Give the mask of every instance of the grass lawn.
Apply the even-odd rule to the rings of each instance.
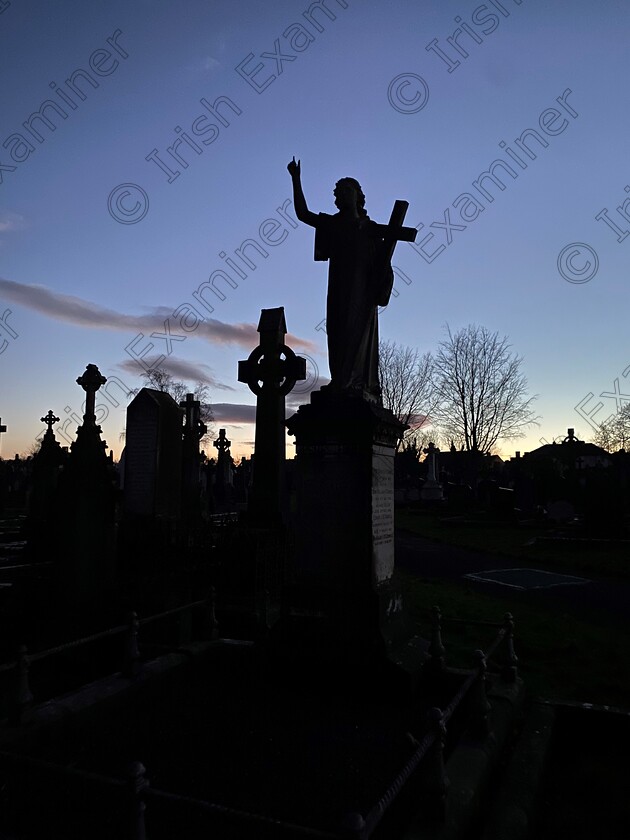
[[[531,695],[553,700],[585,702],[630,708],[630,670],[627,665],[630,646],[630,630],[611,630],[603,613],[599,619],[589,615],[589,621],[564,613],[557,608],[526,605],[509,596],[489,595],[464,584],[423,580],[407,572],[399,571],[404,586],[407,606],[423,637],[430,638],[430,607],[435,604],[441,608],[443,619],[442,637],[446,652],[447,664],[459,667],[471,667],[473,650],[488,648],[498,629],[471,625],[449,624],[446,618],[501,623],[505,612],[511,612],[515,620],[515,650],[519,660],[519,671]]]
[[[430,511],[396,510],[396,529],[404,529],[441,542],[511,557],[537,566],[575,574],[586,573],[625,579],[630,579],[630,553],[627,546],[582,546],[574,544],[554,547],[531,543],[536,537],[550,537],[553,529],[547,523],[533,524],[521,524],[509,522],[486,522],[472,515],[463,521]]]

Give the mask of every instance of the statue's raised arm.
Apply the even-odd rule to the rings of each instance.
[[[292,161],[286,166],[292,179],[293,189],[294,206],[296,215],[299,220],[308,225],[315,227],[317,223],[317,214],[311,212],[308,208],[304,195],[301,183],[301,167],[299,159],[297,163],[294,156]]]

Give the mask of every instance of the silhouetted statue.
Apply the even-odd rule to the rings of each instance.
[[[393,286],[391,258],[397,240],[414,241],[417,229],[402,227],[408,203],[397,201],[388,226],[380,225],[370,220],[364,207],[365,197],[358,182],[352,178],[344,178],[337,182],[334,192],[335,202],[339,212],[333,215],[309,211],[302,189],[300,163],[293,158],[287,168],[292,178],[295,210],[298,219],[316,229],[315,260],[330,260],[327,298],[326,325],[331,382],[329,387],[334,390],[355,390],[379,397],[378,366],[378,338],[377,307],[387,305]]]

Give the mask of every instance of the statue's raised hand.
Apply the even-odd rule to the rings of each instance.
[[[300,161],[298,159],[297,163],[294,156],[292,160],[287,166],[287,168],[292,178],[299,178],[301,173]]]

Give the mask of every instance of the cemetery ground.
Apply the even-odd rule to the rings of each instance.
[[[626,548],[547,548],[532,544],[532,530],[513,524],[492,523],[457,528],[434,512],[397,511],[397,566],[408,586],[407,598],[417,612],[431,604],[439,604],[445,618],[494,621],[508,611],[518,619],[518,645],[522,672],[531,694],[562,701],[588,702],[630,708],[630,669],[626,666],[630,637],[627,619],[630,596],[630,565]],[[567,576],[565,585],[544,586],[529,588],[519,569],[535,569]],[[455,625],[448,631],[454,653],[469,651],[474,628]],[[502,576],[493,570],[515,569],[509,586],[497,582]],[[549,528],[534,526],[539,536],[548,533]],[[556,583],[555,577],[548,575],[552,584]]]
[[[628,815],[627,788],[630,783],[626,746],[630,739],[630,670],[627,665],[630,634],[627,620],[630,591],[628,580],[611,578],[611,572],[623,563],[621,556],[611,558],[600,585],[610,600],[600,599],[588,588],[595,584],[556,586],[545,589],[516,589],[463,576],[473,568],[545,567],[571,575],[570,553],[555,564],[556,554],[548,555],[545,563],[528,547],[519,557],[485,554],[485,564],[480,561],[480,553],[461,549],[399,531],[397,542],[398,569],[405,582],[406,604],[420,625],[426,625],[428,604],[439,604],[443,614],[442,633],[449,667],[470,667],[470,649],[487,644],[480,621],[495,622],[507,610],[516,617],[516,651],[519,657],[519,672],[527,688],[529,712],[510,763],[502,765],[495,783],[495,792],[504,820],[514,819],[516,828],[523,826],[519,810],[528,796],[524,791],[537,790],[537,803],[527,836],[541,840],[569,837],[575,840],[597,837],[618,838],[627,836]],[[444,541],[455,531],[448,532],[432,518],[402,513],[399,522],[425,533],[439,534]],[[518,546],[516,530],[495,540],[494,547]],[[596,558],[584,557],[579,574]],[[416,552],[409,550],[415,541]]]
[[[147,768],[148,781],[156,792],[146,807],[149,837],[176,837],[186,796],[265,814],[282,814],[283,819],[323,827],[341,820],[349,796],[363,810],[377,797],[413,749],[404,733],[422,730],[420,711],[390,706],[382,695],[358,715],[354,703],[331,703],[330,686],[317,685],[309,671],[274,684],[274,669],[260,666],[248,643],[214,648],[207,657],[195,658],[152,687],[141,688],[134,700],[99,718],[98,726],[84,727],[67,720],[48,744],[46,758],[79,771],[118,779],[127,763],[140,759]],[[475,622],[499,623],[507,610],[516,617],[516,652],[528,695],[559,703],[553,738],[547,746],[540,825],[535,829],[538,840],[568,836],[575,840],[597,836],[615,837],[628,772],[622,745],[628,723],[593,714],[588,727],[570,702],[630,707],[630,680],[626,663],[630,636],[621,618],[604,609],[571,609],[563,597],[585,590],[579,586],[522,591],[462,578],[478,561],[478,554],[460,556],[445,543],[418,542],[424,549],[413,564],[408,550],[413,536],[400,530],[397,551],[398,569],[404,583],[405,602],[423,638],[431,635],[430,605],[439,603],[444,617],[442,632],[448,666],[470,668],[471,650],[488,647],[496,630]],[[77,805],[77,790],[65,778],[60,788],[46,781],[53,807],[89,821],[89,810],[99,807],[86,795],[84,812]],[[111,837],[117,811],[113,806],[111,826],[106,818],[90,837]],[[485,569],[503,567],[500,556],[485,555]],[[385,823],[381,837],[402,837],[395,826]],[[169,790],[170,807],[162,811],[158,790]],[[36,784],[34,769],[25,767],[25,778]],[[187,829],[197,837],[187,809]],[[143,654],[150,657],[157,652],[150,643]],[[288,780],[278,787],[276,773]],[[221,725],[207,728],[209,718]],[[510,564],[521,567],[522,557]],[[598,811],[605,800],[606,814]],[[452,623],[449,618],[473,623]],[[261,825],[259,837],[267,836]]]
[[[555,523],[531,520],[521,522],[513,518],[502,521],[479,514],[449,515],[434,510],[405,508],[396,511],[396,527],[438,542],[470,549],[475,549],[491,555],[495,554],[521,561],[525,565],[587,576],[591,573],[630,581],[630,539],[603,532],[589,538],[572,523],[562,527]]]

